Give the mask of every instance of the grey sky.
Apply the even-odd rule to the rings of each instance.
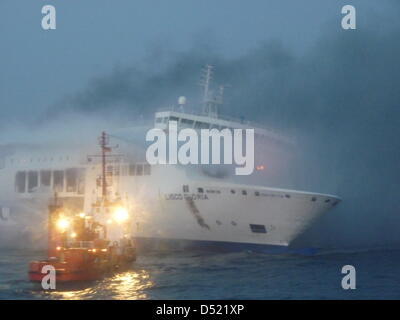
[[[1,66],[0,81],[0,117],[35,116],[50,105],[67,95],[73,94],[84,87],[91,78],[110,72],[115,65],[134,65],[150,59],[148,55],[149,49],[159,49],[166,48],[177,52],[186,50],[198,42],[211,41],[219,52],[227,56],[237,56],[245,53],[267,39],[279,39],[287,46],[301,52],[315,41],[323,27],[339,28],[340,18],[340,8],[349,1],[329,1],[307,0],[302,1],[278,0],[269,1],[263,0],[220,0],[216,1],[206,0],[199,1],[189,0],[118,0],[114,1],[102,0],[47,0],[1,0],[0,5]],[[57,10],[57,31],[45,31],[41,29],[41,7],[46,4],[54,4]],[[374,1],[351,1],[358,6],[361,21],[363,9],[373,5]]]

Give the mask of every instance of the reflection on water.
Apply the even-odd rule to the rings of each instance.
[[[400,299],[400,287],[396,284],[400,283],[400,251],[368,251],[330,252],[313,256],[283,255],[267,255],[248,252],[231,253],[161,252],[148,252],[141,254],[131,268],[109,276],[99,281],[62,285],[58,282],[56,291],[44,291],[39,284],[35,285],[28,281],[27,268],[29,262],[38,256],[38,252],[24,251],[0,251],[0,299],[66,299],[70,300],[109,299],[269,299],[383,299]],[[357,269],[357,289],[350,293],[343,290],[340,285],[342,278],[340,272],[342,265],[353,264]]]
[[[130,271],[118,274],[113,277],[108,285],[108,289],[114,292],[114,299],[149,299],[148,295],[143,291],[153,286],[153,284],[149,278],[151,278],[146,270],[141,270],[139,271]]]
[[[118,273],[99,281],[82,283],[66,284],[58,284],[56,291],[41,291],[36,293],[43,294],[48,298],[51,299],[79,300],[84,299],[119,299],[128,300],[147,299],[149,298],[145,291],[153,286],[149,273],[145,270],[129,270],[124,272]]]

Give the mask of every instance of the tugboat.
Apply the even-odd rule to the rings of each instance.
[[[52,266],[56,273],[56,282],[90,281],[100,279],[110,273],[126,269],[136,258],[136,248],[129,236],[130,230],[130,218],[128,210],[124,208],[119,198],[111,202],[107,196],[107,185],[105,170],[107,153],[112,149],[107,146],[106,135],[104,131],[99,141],[102,148],[102,197],[92,205],[93,209],[91,213],[77,212],[71,211],[58,204],[56,194],[53,204],[49,206],[48,227],[49,238],[48,243],[48,259],[30,262],[28,274],[30,281],[41,282],[47,273],[43,271],[45,266]]]

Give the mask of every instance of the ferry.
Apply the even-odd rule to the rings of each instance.
[[[292,166],[296,159],[297,140],[271,129],[251,123],[242,119],[237,120],[219,115],[219,108],[222,104],[224,87],[220,87],[216,95],[210,88],[213,70],[211,66],[207,66],[203,80],[204,94],[201,111],[188,109],[186,97],[180,97],[176,106],[155,112],[152,126],[137,125],[127,128],[114,128],[107,132],[106,139],[118,145],[118,154],[109,159],[105,171],[106,181],[101,182],[102,169],[100,158],[90,155],[91,147],[83,148],[64,143],[57,146],[39,145],[9,145],[0,147],[0,178],[2,182],[0,198],[0,240],[3,246],[9,244],[12,237],[28,239],[33,246],[38,245],[46,238],[46,209],[56,191],[60,203],[75,210],[89,212],[100,195],[105,183],[110,196],[119,196],[126,205],[132,220],[130,234],[140,248],[183,248],[195,246],[210,248],[246,248],[263,251],[288,250],[295,239],[307,230],[317,218],[333,209],[341,200],[337,195],[298,190],[291,181],[293,174]],[[254,129],[255,139],[255,171],[249,176],[236,176],[232,165],[211,165],[149,164],[146,160],[146,132],[153,127],[168,133],[169,122],[177,123],[178,128],[209,129]]]

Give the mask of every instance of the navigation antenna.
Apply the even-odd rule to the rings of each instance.
[[[212,81],[213,69],[214,67],[211,65],[206,65],[206,66],[203,70],[201,79],[200,84],[204,89],[203,98],[203,113],[211,117],[215,117],[216,118],[218,117],[217,106],[216,104],[217,102],[213,96],[212,98],[212,92],[210,89],[211,79]]]
[[[205,68],[203,68],[202,78],[200,83],[204,88],[203,98],[203,102],[206,104],[209,99],[209,89],[212,77],[213,71],[213,66],[211,65],[206,65]]]

